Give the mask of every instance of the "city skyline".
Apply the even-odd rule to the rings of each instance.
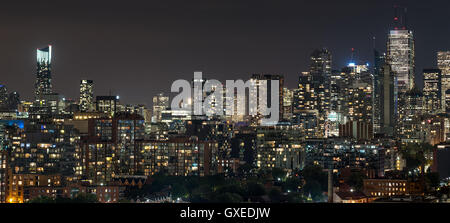
[[[159,92],[169,92],[172,80],[191,78],[193,71],[203,71],[209,78],[226,79],[247,79],[253,73],[284,74],[288,88],[294,88],[299,74],[308,70],[309,56],[314,49],[325,47],[333,54],[333,69],[341,69],[352,57],[351,47],[355,49],[354,58],[373,64],[372,37],[376,37],[375,46],[379,52],[385,52],[388,31],[393,19],[393,2],[359,4],[348,0],[348,4],[332,9],[335,3],[331,2],[322,6],[321,10],[332,17],[334,21],[309,13],[307,9],[319,9],[317,5],[301,5],[258,2],[219,5],[206,8],[197,2],[190,5],[174,2],[149,5],[139,2],[142,9],[138,9],[134,6],[126,6],[121,14],[114,2],[106,9],[100,10],[100,4],[94,3],[88,10],[83,2],[74,5],[73,10],[48,1],[49,9],[58,9],[46,16],[36,16],[37,21],[45,21],[48,27],[29,27],[25,22],[35,15],[30,9],[36,5],[31,4],[18,14],[11,15],[19,9],[12,3],[4,8],[10,9],[1,16],[8,18],[14,18],[22,13],[31,13],[18,19],[10,19],[11,23],[3,25],[4,30],[10,30],[0,40],[11,42],[5,48],[9,54],[3,65],[5,74],[3,82],[10,91],[18,91],[24,99],[32,99],[35,70],[35,63],[31,57],[33,49],[43,47],[49,44],[53,45],[54,57],[52,63],[53,90],[75,100],[79,97],[79,80],[92,79],[95,83],[94,95],[119,94],[123,103],[144,104],[151,106],[151,98]],[[434,27],[448,27],[446,19],[439,19],[441,7],[433,7],[448,3],[430,4],[432,11],[412,1],[402,5],[408,8],[408,26],[414,33],[416,49],[416,62],[415,79],[421,89],[422,83],[422,70],[426,68],[436,68],[436,52],[448,50],[444,37],[446,30]],[[37,37],[28,42],[23,38],[11,39],[28,33],[37,28],[43,29]],[[182,10],[190,10],[196,15],[185,21],[180,18],[187,15]],[[87,19],[99,15],[98,23],[86,23]],[[64,29],[56,29],[59,20],[66,21]],[[158,10],[154,15],[143,9]],[[67,28],[69,33],[78,35],[67,35],[61,32]],[[124,74],[128,77],[125,81],[120,79]],[[376,9],[384,12],[375,15]],[[295,13],[295,9],[301,9],[301,13]],[[95,35],[94,27],[100,27]],[[166,20],[170,15],[179,15]],[[205,22],[209,15],[212,21]],[[159,15],[161,19],[151,20]],[[430,35],[430,28],[436,31]],[[11,51],[9,46],[18,49]],[[236,13],[229,15],[231,9]],[[85,18],[78,21],[78,16]],[[345,33],[346,39],[341,38]]]
[[[337,3],[239,2],[213,3],[196,0],[185,3],[174,1],[112,3],[103,5],[96,2],[88,5],[82,0],[72,5],[60,4],[52,1],[24,6],[21,12],[11,2],[2,16],[24,16],[8,22],[9,30],[1,39],[32,31],[34,35],[21,35],[5,47],[4,73],[0,83],[0,203],[393,203],[450,203],[450,55],[447,39],[446,19],[442,19],[444,4],[436,5],[431,1],[419,8],[415,1],[407,4],[341,1]],[[27,63],[34,64],[33,74],[17,75],[29,69]],[[19,24],[33,18],[32,25]],[[31,45],[36,51],[28,53]]]

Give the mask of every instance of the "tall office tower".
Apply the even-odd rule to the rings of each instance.
[[[18,109],[21,104],[20,97],[20,96],[18,92],[10,92],[8,96],[8,106],[7,108],[11,111],[19,110]]]
[[[97,96],[96,99],[96,111],[105,113],[111,116],[114,116],[118,111],[119,100],[119,96]]]
[[[413,32],[407,29],[406,20],[406,8],[395,7],[394,25],[393,28],[388,35],[387,50],[386,62],[390,65],[392,70],[395,74],[395,79],[394,94],[397,94],[396,103],[398,102],[397,98],[401,98],[400,94],[405,93],[413,88],[414,84],[415,60],[415,54]]]
[[[382,65],[380,76],[381,80],[381,84],[380,89],[381,89],[380,98],[381,104],[380,102],[381,107],[379,109],[381,110],[380,131],[385,134],[389,136],[393,136],[396,119],[396,109],[394,101],[394,88],[395,82],[394,84],[395,75],[388,64]]]
[[[290,120],[292,117],[292,108],[293,96],[293,92],[292,90],[285,87],[284,89],[283,87],[283,116],[282,118],[286,120]]]
[[[93,85],[94,85],[92,80],[81,80],[80,85],[80,97],[79,101],[80,109],[81,112],[87,112],[92,111],[94,110],[93,91]]]
[[[415,54],[413,32],[407,29],[406,20],[406,8],[395,7],[394,25],[388,36],[387,49],[386,63],[390,65],[391,69],[394,73],[394,103],[396,108],[404,108],[406,105],[406,95],[414,86],[415,58]],[[400,127],[403,126],[402,122],[408,114],[401,113],[406,110],[395,109],[397,117],[396,121],[398,122],[396,127]],[[396,129],[397,134],[400,129]]]
[[[51,64],[52,50],[52,46],[50,45],[44,48],[38,49],[37,50],[37,72],[35,86],[35,99],[37,100],[41,100],[42,96],[46,94],[51,94],[52,92],[52,86],[51,82],[52,78],[51,73]]]
[[[162,111],[167,110],[165,109],[169,108],[169,97],[164,95],[164,93],[160,93],[153,97],[153,113],[152,122],[156,123],[161,122],[162,118]]]
[[[441,92],[442,101],[441,103],[443,111],[450,110],[450,108],[447,108],[446,105],[445,100],[447,96],[446,95],[446,91],[450,89],[450,51],[439,51],[441,52],[437,52],[437,66],[441,71],[441,81],[442,85],[441,89],[442,93]]]
[[[224,99],[224,95],[223,93],[224,87],[221,83],[219,83],[211,85],[213,91],[205,93],[203,100],[205,106],[203,110],[206,116],[208,114],[212,114],[210,118],[219,117],[216,114],[220,113],[221,111],[223,115],[225,113],[224,108],[223,106],[225,102],[223,99]],[[215,92],[220,92],[218,91],[222,90],[222,97],[220,100],[220,96],[216,98],[216,94],[213,93]],[[206,104],[206,98],[210,99],[208,104]]]
[[[340,84],[342,80],[342,75],[341,77],[340,71],[333,71],[331,76],[330,79],[330,110],[336,112],[340,112],[342,105],[341,106],[341,101],[339,100],[340,90]]]
[[[424,108],[426,113],[432,114],[436,114],[441,112],[442,106],[442,79],[441,70],[437,69],[423,69],[424,84],[423,91],[425,102]],[[444,102],[445,105],[445,99]]]
[[[385,53],[381,54],[376,50],[374,50],[374,58],[373,75],[374,81],[373,79],[374,99],[374,122],[373,120],[374,128],[374,133],[379,133],[381,130],[381,117],[382,119],[381,113],[382,113],[380,108],[382,103],[381,96],[382,90],[381,85],[382,87],[382,67],[384,66],[385,62]]]
[[[414,72],[415,66],[414,61],[415,57],[414,50],[414,42],[413,35],[412,31],[408,30],[391,30],[388,37],[387,52],[387,62],[391,65],[392,69],[395,73],[397,85],[396,87],[400,93],[404,93],[411,89],[414,85]]]
[[[272,80],[278,80],[278,92],[279,96],[277,101],[279,110],[279,120],[282,119],[283,115],[283,93],[284,79],[283,75],[261,74],[254,74],[251,76],[251,80],[254,80],[257,87],[257,92],[252,92],[257,93],[257,97],[250,97],[253,98],[258,98],[257,103],[258,107],[260,106],[268,108],[272,108],[272,93],[271,95],[272,87]],[[266,104],[259,104],[260,102],[259,97],[259,93],[260,89],[267,92],[266,97]],[[266,81],[266,83],[265,90],[262,84],[262,80]],[[249,94],[253,94],[250,91]],[[259,119],[256,120],[259,122]]]
[[[332,71],[332,66],[331,68],[332,62],[332,57],[330,52],[326,49],[319,50],[317,49],[311,54],[310,59],[311,59],[310,70],[309,69],[310,74],[314,76],[315,75],[330,76]]]
[[[319,98],[318,104],[320,108],[319,107],[319,112],[326,116],[330,113],[330,99],[331,97],[330,86],[332,71],[331,64],[332,66],[332,56],[330,52],[326,49],[321,50],[316,50],[311,54],[310,59],[311,60],[310,65],[310,72],[309,72],[312,77],[313,81],[316,83],[318,88],[323,89],[319,92],[315,92],[318,94]]]
[[[423,142],[424,138],[424,131],[422,121],[424,103],[424,99],[423,94],[417,87],[412,87],[414,88],[404,94],[404,99],[405,103],[403,107],[399,107],[399,111],[401,120],[398,121],[397,134],[401,138],[402,142],[411,143],[416,143]],[[435,99],[439,101],[439,97]]]
[[[2,109],[6,107],[7,106],[8,96],[7,89],[5,85],[0,84],[0,109]]]

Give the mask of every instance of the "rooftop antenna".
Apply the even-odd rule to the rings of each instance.
[[[351,48],[351,58],[350,62],[355,63],[354,58],[354,53],[355,49],[353,48]]]
[[[406,16],[407,12],[407,8],[396,5],[392,6],[394,7],[394,29],[397,30],[405,30],[407,29]]]
[[[375,50],[376,48],[376,38],[374,35],[372,38],[373,49]]]

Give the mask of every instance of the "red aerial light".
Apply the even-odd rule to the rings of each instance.
[[[398,17],[395,17],[394,20],[398,20]]]

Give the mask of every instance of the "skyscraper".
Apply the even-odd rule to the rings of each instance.
[[[413,88],[414,84],[415,58],[413,31],[407,29],[406,18],[406,8],[402,8],[395,6],[395,13],[393,25],[393,28],[388,35],[387,50],[387,55],[386,62],[390,65],[392,70],[395,74],[395,80],[396,84],[395,89],[396,92],[405,93]]]
[[[111,115],[109,116],[114,116],[118,111],[119,100],[119,96],[97,96],[96,99],[96,111],[105,113]]]
[[[405,109],[407,94],[412,90],[415,85],[414,79],[415,65],[415,54],[413,32],[408,29],[406,22],[406,8],[403,8],[395,6],[395,14],[392,28],[388,36],[387,49],[386,62],[390,67],[394,74],[394,91],[393,95],[394,101],[394,112],[396,116],[397,126],[396,133],[403,131],[397,128],[401,128],[405,124],[401,121],[407,120],[408,113],[407,115],[402,112],[409,112]]]
[[[153,97],[153,113],[152,122],[161,122],[162,118],[162,111],[166,110],[169,106],[169,97],[164,95],[164,93],[159,93],[159,94]]]
[[[442,52],[437,52],[437,66],[441,71],[441,103],[442,109],[443,111],[447,110],[445,101],[446,97],[446,91],[450,89],[450,51],[440,51]]]
[[[331,112],[331,93],[330,86],[332,74],[331,62],[331,53],[326,49],[322,49],[320,50],[316,50],[311,54],[309,72],[303,72],[299,77],[299,88],[294,92],[293,109],[293,113],[294,123],[304,127],[306,120],[312,120],[306,122],[315,123],[318,125],[313,127],[311,126],[307,129],[319,128],[316,133],[319,138],[325,135],[325,123],[329,113]]]
[[[414,73],[415,65],[414,61],[415,57],[414,50],[414,42],[413,35],[412,31],[408,30],[391,30],[388,36],[387,51],[387,61],[391,66],[392,69],[395,74],[396,84],[396,90],[400,93],[404,93],[412,89],[414,85]]]
[[[326,49],[316,50],[310,55],[310,70],[309,72],[313,80],[316,84],[315,89],[320,88],[322,90],[316,92],[320,100],[319,100],[318,104],[319,108],[319,112],[325,116],[320,118],[321,120],[326,118],[330,112],[330,107],[331,109],[330,102],[331,98],[330,85],[332,70],[331,63],[332,65],[332,56],[330,52]]]
[[[330,52],[326,49],[322,49],[320,50],[316,49],[311,55],[310,57],[311,61],[310,67],[310,71],[309,71],[311,75],[315,75],[330,76],[332,70],[331,66],[332,62],[332,57]]]
[[[5,85],[0,84],[0,109],[5,107],[7,105],[8,97],[7,89]]]
[[[399,113],[402,115],[398,117],[401,119],[397,121],[397,130],[396,135],[400,138],[402,142],[409,143],[415,143],[423,141],[424,139],[422,118],[424,109],[424,100],[423,93],[415,86],[411,90],[402,95],[404,103],[403,106],[399,107]]]
[[[381,54],[376,50],[374,50],[374,64],[373,73],[374,81],[373,79],[374,95],[374,132],[378,134],[381,130],[381,121],[382,117],[381,115],[382,113],[380,108],[381,108],[383,102],[381,98],[382,91],[383,91],[382,87],[383,75],[382,73],[383,67],[385,63],[385,53]]]
[[[283,119],[288,120],[290,120],[292,117],[292,109],[293,95],[293,91],[290,89],[285,87],[284,89],[283,87]]]
[[[94,110],[93,93],[93,81],[91,80],[81,80],[80,85],[80,100],[79,98],[80,111],[85,112],[92,111]]]
[[[251,76],[251,80],[254,80],[257,87],[257,97],[252,97],[254,98],[258,98],[257,103],[258,107],[267,108],[269,108],[273,107],[272,104],[272,89],[277,89],[272,84],[272,80],[278,80],[278,101],[273,101],[277,103],[278,103],[279,116],[279,120],[282,119],[283,115],[283,95],[284,77],[283,75],[263,74],[254,74]],[[259,95],[261,90],[267,92],[265,104],[260,104],[261,101],[259,99],[260,95]],[[266,85],[264,86],[262,81],[266,81]]]
[[[425,111],[430,114],[435,114],[440,112],[443,104],[445,104],[445,96],[443,102],[441,97],[442,91],[442,79],[441,70],[437,69],[424,69],[423,72],[424,81],[424,85],[423,92],[425,100]]]
[[[381,106],[380,108],[381,112],[380,127],[380,131],[385,134],[391,136],[394,134],[394,130],[396,117],[396,109],[394,101],[394,74],[388,64],[386,64],[381,68],[380,77],[381,80],[380,85],[381,83],[380,90],[381,88],[380,96]]]
[[[51,64],[52,50],[52,46],[50,45],[44,48],[38,49],[37,50],[37,70],[35,86],[35,97],[36,101],[41,99],[43,95],[52,93],[52,86],[51,82],[52,78],[51,73]]]

